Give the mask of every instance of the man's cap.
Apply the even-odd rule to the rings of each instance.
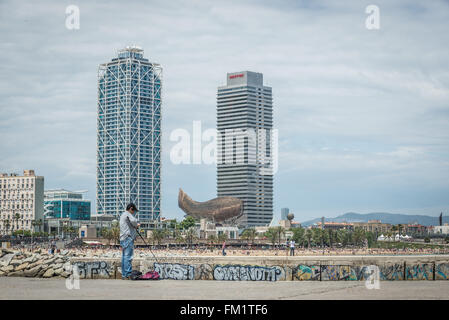
[[[131,209],[132,209],[137,212],[138,211],[139,211],[135,205],[134,203],[129,203],[126,208],[127,211]]]

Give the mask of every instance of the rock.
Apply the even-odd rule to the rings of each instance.
[[[37,265],[39,265],[44,264],[42,263],[46,260],[41,259],[37,261],[32,263],[29,267],[31,268]]]
[[[14,270],[14,266],[10,265],[7,266],[2,268],[1,270],[6,273],[12,272]]]
[[[24,271],[24,276],[27,277],[33,277],[37,276],[41,268],[40,266],[35,266],[35,267]]]
[[[29,263],[33,262],[33,256],[30,256],[28,257],[21,262],[25,263],[28,262]]]
[[[15,255],[14,253],[9,253],[0,258],[0,265],[4,266],[8,266]]]
[[[61,273],[61,277],[68,278],[71,274],[68,272],[65,271]]]
[[[0,277],[3,276],[7,275],[6,274],[5,272],[1,271],[0,272]]]
[[[43,276],[43,274],[47,271],[45,269],[41,269],[36,276],[36,277],[40,277],[39,278]]]
[[[56,276],[60,276],[64,271],[64,268],[60,267],[62,268],[55,269],[55,270],[54,272]]]
[[[24,270],[30,265],[28,264],[30,263],[27,262],[23,263],[17,267],[16,267],[15,271],[19,271]]]
[[[59,264],[59,263],[63,263],[64,261],[64,259],[60,258],[58,258],[58,259],[54,261],[54,263]]]
[[[22,264],[22,260],[16,259],[12,259],[9,264],[15,266],[21,265]]]
[[[53,268],[49,268],[42,276],[44,278],[49,278],[53,276],[54,274],[55,273]]]
[[[56,270],[57,269],[62,268],[63,264],[64,263],[56,263],[58,264],[54,264],[53,263],[52,268]]]
[[[70,252],[67,250],[63,250],[62,249],[61,254],[65,256],[66,255]]]
[[[20,271],[15,271],[10,273],[9,272],[7,276],[10,277],[22,277],[24,275],[24,271],[22,270]]]
[[[49,258],[51,259],[44,260],[43,263],[45,264],[49,264],[53,263],[56,259],[57,258]]]

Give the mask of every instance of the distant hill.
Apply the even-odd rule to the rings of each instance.
[[[416,223],[427,226],[434,225],[439,225],[439,216],[415,215],[403,214],[381,213],[369,213],[365,214],[355,213],[350,212],[333,218],[324,217],[326,222],[368,222],[368,220],[379,220],[383,223],[396,224],[403,224]],[[308,226],[321,221],[321,218],[317,218],[315,219],[309,220],[301,223],[302,226]],[[443,223],[449,223],[449,217],[443,214]]]

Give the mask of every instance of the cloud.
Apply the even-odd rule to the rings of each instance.
[[[322,212],[376,208],[385,211],[401,208],[426,212],[427,208],[447,207],[449,145],[449,105],[449,45],[448,23],[449,5],[444,1],[377,1],[380,11],[380,30],[370,31],[365,28],[366,3],[346,1],[233,1],[219,2],[197,1],[136,1],[131,5],[120,2],[62,1],[42,1],[37,4],[10,0],[0,2],[0,57],[3,63],[0,78],[0,171],[19,171],[30,167],[45,177],[46,187],[63,187],[67,189],[89,189],[89,198],[95,199],[95,175],[97,67],[115,56],[117,50],[127,45],[136,44],[144,48],[146,57],[163,66],[163,182],[162,211],[165,216],[181,216],[176,201],[177,188],[181,185],[197,199],[215,198],[215,168],[211,166],[176,166],[169,163],[170,131],[179,128],[191,130],[193,120],[202,120],[203,129],[216,127],[216,88],[225,83],[226,72],[250,70],[264,73],[264,82],[273,88],[275,127],[279,129],[280,145],[280,168],[275,180],[275,215],[286,205],[297,214],[297,219]],[[65,7],[71,4],[80,6],[80,30],[70,31],[65,28]],[[370,188],[359,188],[363,183],[369,183]]]

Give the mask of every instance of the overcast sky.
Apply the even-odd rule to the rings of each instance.
[[[145,57],[163,66],[163,129],[162,216],[182,218],[183,214],[177,206],[178,187],[182,187],[194,200],[203,201],[216,197],[216,170],[214,165],[173,165],[168,154],[175,143],[169,140],[170,132],[178,127],[192,131],[192,121],[201,120],[203,129],[216,128],[216,88],[226,83],[226,72],[249,70],[263,73],[265,85],[273,87],[274,125],[279,131],[279,170],[274,178],[275,216],[277,221],[282,207],[289,207],[298,222],[321,216],[333,217],[346,212],[386,212],[436,215],[449,209],[449,7],[448,1],[191,1],[16,1],[0,0],[0,171],[21,173],[23,169],[35,169],[36,173],[45,177],[45,188],[87,189],[95,213],[97,76],[97,66],[115,57],[118,49],[135,44],[145,49]],[[380,10],[380,30],[368,30],[365,25],[367,5],[376,4]],[[66,7],[72,4],[80,8],[80,30],[66,29]]]

